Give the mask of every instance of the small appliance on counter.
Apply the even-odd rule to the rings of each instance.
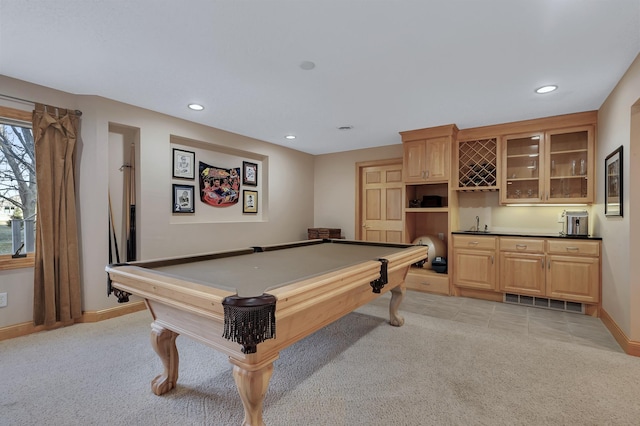
[[[571,236],[588,236],[589,229],[588,216],[588,211],[566,211],[565,215],[566,217],[566,222],[565,227],[566,231],[566,235]]]

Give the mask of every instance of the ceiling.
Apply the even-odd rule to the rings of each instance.
[[[598,109],[640,51],[640,0],[286,0],[109,0],[0,0],[0,74],[76,94],[101,96],[313,154],[321,154],[400,143],[399,131],[456,123],[460,129]],[[534,93],[535,87],[555,83],[559,89],[545,96]],[[186,107],[194,101],[206,107],[197,113]],[[307,60],[316,64],[313,70],[303,70],[300,65]],[[292,141],[283,138],[289,133],[298,137]],[[338,130],[343,126],[353,126],[352,130]]]

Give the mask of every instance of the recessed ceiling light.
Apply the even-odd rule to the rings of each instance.
[[[310,61],[304,61],[300,63],[300,68],[304,70],[311,70],[315,68],[315,63]]]
[[[188,109],[189,108],[195,111],[200,111],[204,109],[204,106],[194,103],[192,103],[188,105]]]
[[[296,137],[295,135],[286,135],[285,138],[289,140],[293,140],[297,138]]]
[[[535,90],[535,92],[539,94],[543,94],[551,92],[556,90],[559,87],[556,85],[545,85],[547,86],[543,86]]]
[[[352,125],[348,125],[346,126],[342,126],[338,127],[338,131],[339,130],[345,131],[353,129],[353,126]]]

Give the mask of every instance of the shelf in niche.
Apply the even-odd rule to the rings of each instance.
[[[408,213],[432,213],[441,212],[445,213],[449,211],[448,207],[424,207],[410,208],[408,207],[404,210]]]
[[[568,175],[564,176],[551,176],[550,179],[552,180],[571,179],[583,179],[581,178],[587,179],[587,176],[585,175]]]
[[[488,187],[478,186],[474,186],[472,187],[465,187],[457,188],[455,189],[459,192],[496,192],[500,189],[497,187]]]
[[[550,154],[553,155],[569,154],[578,153],[585,153],[589,151],[585,148],[585,149],[566,150],[556,151],[551,151]]]
[[[515,154],[511,155],[507,155],[507,158],[535,158],[539,157],[539,154]]]
[[[537,181],[540,179],[537,177],[533,177],[529,178],[509,178],[508,177],[507,182],[518,181]]]

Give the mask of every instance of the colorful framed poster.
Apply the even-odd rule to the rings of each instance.
[[[199,166],[200,198],[202,202],[214,207],[227,207],[237,204],[240,196],[240,167],[228,169],[213,166],[200,161]]]

